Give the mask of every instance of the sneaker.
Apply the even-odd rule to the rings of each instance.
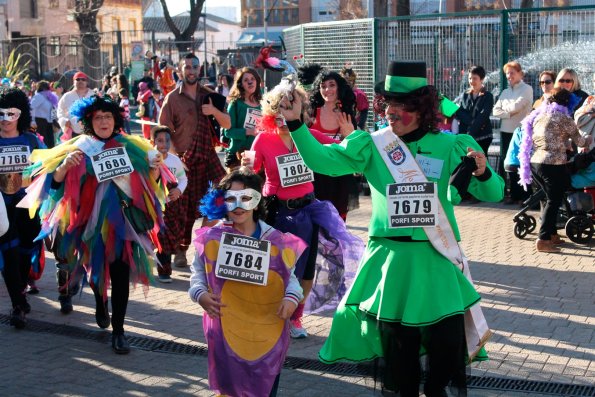
[[[62,296],[62,295],[58,298],[60,305],[60,312],[64,314],[68,314],[73,311],[72,298],[70,295],[66,295]]]
[[[27,294],[34,295],[39,294],[40,291],[39,290],[34,281],[29,281],[29,285],[27,290]]]
[[[290,320],[290,337],[294,339],[302,339],[307,337],[308,336],[307,332],[302,326],[300,318],[295,320]]]
[[[183,268],[188,267],[188,263],[186,255],[186,251],[176,251],[173,262],[175,267],[179,268]]]
[[[158,281],[162,283],[172,283],[173,280],[172,279],[169,275],[159,275],[158,277]]]
[[[25,314],[18,306],[12,309],[10,320],[10,325],[13,326],[18,329],[22,329],[24,328],[26,324]]]

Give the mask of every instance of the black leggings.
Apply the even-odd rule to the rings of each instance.
[[[319,227],[317,224],[313,224],[312,233],[311,239],[309,243],[309,247],[310,247],[302,279],[305,280],[313,280],[315,275],[316,267],[316,260],[318,252],[318,244],[319,240],[318,237],[319,231]]]
[[[6,285],[7,290],[9,294],[13,308],[20,307],[24,307],[26,300],[24,292],[26,285],[31,264],[28,256],[19,253],[19,246],[3,249],[0,253],[3,257],[4,267],[2,271],[2,275]]]
[[[421,372],[419,359],[422,340],[427,351],[429,362],[429,371],[424,388],[425,396],[430,397],[443,396],[445,387],[451,382],[461,390],[466,388],[465,383],[465,343],[464,318],[462,314],[448,317],[435,324],[423,328],[404,326],[398,323],[381,322],[381,333],[386,366],[384,373],[384,387],[390,390],[399,391],[401,397],[418,396],[421,377]]]
[[[111,283],[111,298],[112,316],[111,320],[112,326],[113,335],[120,335],[124,333],[124,323],[129,297],[129,286],[130,270],[128,264],[120,260],[117,260],[110,264],[109,267]],[[107,296],[102,296],[97,289],[97,287],[92,287],[93,291],[95,295],[96,305],[102,304],[107,300]]]

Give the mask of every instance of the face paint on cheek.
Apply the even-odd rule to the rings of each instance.
[[[402,112],[401,117],[400,115],[401,123],[405,126],[407,126],[411,124],[414,120],[414,118],[412,114],[407,112]]]

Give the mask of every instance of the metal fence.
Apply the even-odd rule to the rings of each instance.
[[[29,75],[34,78],[44,78],[54,80],[63,79],[78,70],[84,70],[98,86],[102,76],[114,66],[121,72],[131,60],[139,57],[144,60],[145,50],[151,50],[161,57],[176,62],[180,59],[179,43],[184,51],[198,52],[202,44],[202,38],[198,37],[194,40],[182,43],[166,39],[159,39],[155,32],[137,30],[135,31],[118,31],[98,33],[93,37],[99,41],[98,56],[90,62],[88,58],[90,48],[86,46],[81,34],[60,35],[44,37],[31,37],[0,41],[0,63],[4,64],[12,50],[22,55],[22,62],[29,62]],[[236,47],[234,42],[208,42],[207,51],[208,61],[213,57],[217,57],[220,50],[230,50]],[[198,54],[201,60],[204,59],[204,46]]]
[[[473,65],[482,65],[488,72],[485,84],[496,96],[506,84],[501,68],[509,60],[518,60],[526,71],[525,81],[533,86],[536,98],[541,94],[536,80],[540,71],[547,70],[558,71],[567,66],[576,70],[587,91],[591,90],[590,82],[595,69],[595,6],[590,6],[484,11],[466,13],[421,15],[416,16],[305,24],[283,31],[290,61],[293,55],[303,54],[306,61],[319,63],[331,69],[338,69],[350,61],[358,75],[358,85],[371,99],[373,95],[373,82],[383,80],[389,60],[424,60],[427,64],[429,82],[434,85],[447,97],[456,98],[468,87],[466,70]]]

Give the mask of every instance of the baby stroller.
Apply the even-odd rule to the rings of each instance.
[[[557,229],[565,229],[565,233],[571,241],[580,244],[589,244],[594,234],[594,220],[595,216],[593,196],[587,192],[581,191],[570,191],[565,194],[565,198],[558,214]],[[516,238],[523,239],[528,234],[534,231],[537,225],[536,219],[531,215],[526,212],[545,198],[544,190],[540,189],[523,202],[521,210],[513,217],[514,225],[514,234]]]

